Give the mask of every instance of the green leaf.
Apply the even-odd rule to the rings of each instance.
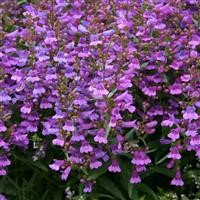
[[[114,89],[109,93],[107,97],[110,98],[116,93],[117,89],[116,88]]]
[[[159,159],[156,163],[156,165],[157,165],[163,162],[167,159],[167,156],[162,157],[160,160]]]
[[[62,192],[56,192],[54,196],[54,200],[62,200]]]
[[[27,0],[20,0],[16,3],[19,5],[26,3],[27,3]]]
[[[49,192],[49,190],[46,190],[44,194],[42,195],[42,199],[40,200],[46,200]]]
[[[8,195],[16,195],[20,190],[19,186],[8,176],[4,176],[4,178],[3,176],[0,182],[0,193],[4,193]]]
[[[146,67],[149,63],[150,62],[145,62],[141,65],[141,69],[142,68]]]
[[[99,183],[101,187],[102,187],[109,192],[114,196],[116,197],[116,199],[126,200],[126,199],[122,194],[121,192],[113,182],[108,178],[104,176],[104,177],[99,180]]]
[[[140,200],[145,200],[145,196],[143,196],[138,199]]]
[[[158,200],[157,195],[155,193],[150,187],[143,183],[141,183],[136,186],[139,191],[140,189],[140,191],[149,195],[152,197],[152,200]]]
[[[107,168],[109,164],[110,163],[107,163],[105,164],[101,167],[95,170],[90,171],[88,174],[90,174],[89,179],[89,180],[93,180],[99,177],[104,174],[107,170]]]
[[[133,200],[138,200],[139,198],[138,194],[138,190],[136,189],[135,185],[134,185],[130,183],[128,185],[128,194],[130,199]]]
[[[171,178],[172,176],[173,178],[174,172],[175,171],[161,167],[153,167],[152,170],[153,171],[157,173],[165,175]]]
[[[133,133],[137,131],[136,129],[132,128],[127,134],[126,132],[125,138],[128,140],[132,138],[133,137]]]
[[[99,197],[103,198],[101,197],[108,199],[106,198],[110,199],[114,199],[114,197],[110,195],[102,194],[98,194],[94,195],[95,197],[96,198],[101,198]]]
[[[41,162],[35,161],[37,162],[34,162],[31,164],[42,170],[43,171],[48,172],[48,168],[43,164]]]

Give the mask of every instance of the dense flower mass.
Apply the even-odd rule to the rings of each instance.
[[[141,182],[141,174],[148,170],[148,165],[154,164],[150,153],[152,149],[148,142],[154,140],[161,140],[161,145],[169,145],[169,151],[165,154],[169,162],[166,167],[175,169],[175,178],[171,181],[172,185],[180,186],[184,184],[181,175],[179,163],[185,151],[192,151],[200,158],[200,47],[199,17],[200,5],[199,0],[99,0],[95,1],[83,0],[42,0],[31,3],[20,4],[16,1],[2,0],[0,12],[3,19],[0,26],[0,137],[0,175],[5,175],[7,168],[10,164],[11,148],[17,146],[27,150],[30,146],[35,137],[42,139],[42,146],[35,146],[36,150],[35,160],[41,156],[45,156],[47,146],[52,145],[64,152],[63,157],[55,158],[49,166],[51,169],[60,172],[62,180],[66,180],[72,170],[81,170],[84,175],[80,182],[85,185],[84,192],[91,192],[94,180],[88,179],[86,171],[98,169],[108,162],[108,171],[116,173],[123,173],[120,165],[119,156],[125,154],[131,157],[132,171],[130,182],[134,184]]]

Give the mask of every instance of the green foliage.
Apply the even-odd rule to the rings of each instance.
[[[18,0],[17,4],[20,5],[28,2],[26,1],[28,0]]]

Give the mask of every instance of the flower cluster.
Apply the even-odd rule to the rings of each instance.
[[[122,171],[118,157],[124,153],[130,155],[133,171],[130,183],[141,183],[141,174],[147,170],[147,166],[152,162],[148,154],[150,149],[146,141],[156,137],[168,142],[171,146],[167,155],[169,162],[166,167],[176,168],[177,172],[171,184],[178,186],[183,185],[178,164],[184,151],[194,151],[200,159],[200,137],[199,133],[200,121],[200,56],[199,9],[200,5],[197,0],[135,0],[100,0],[96,1],[82,0],[44,0],[18,5],[16,1],[6,0],[0,2],[1,8],[0,12],[3,18],[0,28],[0,36],[2,40],[0,46],[0,148],[2,149],[0,157],[0,175],[6,175],[6,167],[11,164],[9,158],[12,146],[17,146],[27,149],[32,137],[39,134],[45,144],[52,138],[51,144],[63,150],[65,158],[57,158],[49,165],[51,169],[60,172],[62,181],[67,179],[72,169],[81,169],[82,173],[102,167],[106,163],[110,163],[108,171],[116,173]],[[80,182],[85,185],[84,192],[91,192],[93,182],[84,175]]]

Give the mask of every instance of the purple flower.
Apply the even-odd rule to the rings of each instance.
[[[191,106],[188,106],[184,112],[183,114],[183,118],[187,120],[194,120],[192,119],[197,120],[199,118],[198,114],[194,111],[196,110],[195,107]]]
[[[46,92],[45,88],[38,86],[36,86],[33,90],[33,94],[36,95],[41,95]]]
[[[73,132],[75,129],[75,128],[72,121],[67,121],[63,127],[63,131],[64,130]]]
[[[190,145],[195,146],[196,145],[200,145],[200,135],[195,135],[197,136],[191,137],[190,144]]]
[[[52,118],[55,119],[63,119],[66,115],[66,113],[61,111],[62,110],[57,110],[56,113]]]
[[[157,130],[155,128],[158,122],[155,120],[147,123],[146,122],[144,129],[145,133],[152,134]]]
[[[175,61],[169,66],[172,68],[176,70],[180,70],[179,69],[183,64],[183,62],[181,61]]]
[[[71,138],[71,141],[77,141],[75,142],[82,141],[85,139],[84,135],[83,135],[80,133],[75,133],[77,134],[73,134]]]
[[[121,124],[121,126],[125,128],[133,128],[138,129],[138,127],[136,123],[136,120],[132,120],[134,121],[128,121],[124,122],[124,120]]]
[[[63,172],[62,170],[61,179],[66,181],[71,171],[71,167],[69,165]]]
[[[151,161],[149,157],[148,157],[144,151],[140,150],[137,150],[133,152],[133,159],[131,161],[132,164],[137,165],[149,165],[147,164],[151,163]]]
[[[20,111],[25,114],[27,114],[31,113],[32,107],[30,104],[25,104],[25,105],[21,107]]]
[[[184,184],[184,183],[181,177],[181,173],[179,169],[178,171],[177,169],[176,174],[174,178],[171,182],[171,185],[178,186],[183,186]]]
[[[0,200],[7,200],[7,199],[4,195],[0,194]]]
[[[161,123],[162,126],[167,126],[171,127],[176,123],[176,119],[175,119],[174,115],[169,115],[168,119],[164,119]]]
[[[53,106],[50,102],[43,100],[40,104],[40,108],[43,109],[48,109],[53,107]]]
[[[117,160],[112,160],[112,164],[108,167],[108,171],[116,173],[121,172],[121,169]]]
[[[143,172],[147,170],[145,165],[136,165],[135,167],[137,172]]]
[[[198,133],[198,125],[194,123],[189,123],[188,128],[185,133],[187,136],[192,136],[193,137],[197,135]]]
[[[172,139],[172,141],[175,141],[180,138],[180,133],[181,129],[178,127],[176,128],[171,130],[171,131],[168,135],[168,137]]]
[[[189,82],[191,78],[189,74],[185,74],[181,76],[181,80],[184,82]]]
[[[182,93],[182,85],[177,83],[175,83],[169,87],[169,90],[170,94],[174,95],[178,95]]]
[[[107,30],[102,33],[103,36],[112,36],[115,32],[115,30],[111,29],[109,30]]]
[[[169,170],[170,169],[174,166],[175,162],[176,161],[172,159],[172,160],[169,161],[166,166]]]
[[[57,145],[63,147],[64,145],[64,140],[62,139],[55,138],[57,139],[53,139],[52,144]]]
[[[78,24],[78,30],[83,33],[89,33],[89,32],[86,28],[85,26],[84,28],[84,26],[80,24],[79,26]]]
[[[2,148],[6,150],[10,149],[9,148],[9,143],[6,142],[1,139],[0,140],[0,148]]]
[[[90,182],[86,182],[85,184],[84,182],[84,187],[83,191],[86,193],[88,193],[92,192],[92,183]]]
[[[83,141],[80,148],[80,153],[88,153],[93,151],[93,147],[88,143],[89,142]]]
[[[94,137],[94,141],[99,143],[102,144],[100,143],[107,144],[107,142],[108,142],[106,137],[105,136],[105,131],[102,129],[101,129],[96,133],[98,134]]]
[[[136,184],[137,184],[141,182],[141,179],[137,171],[135,170],[133,170],[132,175],[129,181],[131,182],[129,183]]]
[[[6,171],[5,169],[0,169],[0,176],[5,176],[7,172]]]
[[[117,88],[120,90],[124,90],[128,88],[132,87],[131,79],[130,81],[128,78],[129,77],[124,76],[120,78],[119,81]]]
[[[14,74],[13,72],[13,76],[12,74],[11,79],[17,82],[20,82],[22,80],[23,76],[23,74],[21,70],[16,70]]]
[[[175,146],[170,148],[170,152],[167,156],[167,158],[171,158],[172,159],[177,160],[181,159],[181,153],[180,155],[178,147]]]
[[[91,159],[90,165],[90,169],[96,169],[102,166],[102,162],[99,161],[95,159],[93,159],[92,161]]]
[[[11,98],[6,92],[2,91],[0,93],[0,102],[7,102],[11,100]]]
[[[90,38],[91,42],[90,43],[91,46],[95,46],[103,44],[102,43],[101,39],[100,41],[99,38],[99,37],[96,33],[95,35],[91,35]]]
[[[172,140],[171,139],[167,139],[161,138],[160,141],[160,143],[164,145],[167,144],[171,144],[172,142]]]
[[[150,116],[164,115],[163,114],[163,108],[160,106],[156,106],[155,107],[148,109],[150,110],[146,113]]]
[[[0,156],[0,168],[5,167],[11,164],[11,161],[5,156]]]
[[[200,37],[197,35],[193,35],[193,38],[192,39],[189,43],[189,45],[191,45],[193,49],[200,44]]]
[[[54,162],[48,166],[50,167],[50,168],[56,171],[59,171],[60,167],[64,165],[65,163],[65,161],[64,160],[60,160],[54,159]]]
[[[109,91],[106,89],[102,83],[97,84],[95,85],[96,86],[92,85],[89,87],[89,91],[91,91],[93,96],[97,98],[100,98],[106,95],[108,95]]]
[[[144,87],[140,89],[142,90],[142,92],[146,95],[151,97],[156,96],[157,93],[155,92],[157,91],[156,88],[157,87]]]
[[[5,132],[7,129],[7,127],[3,124],[4,123],[0,121],[0,132]]]

